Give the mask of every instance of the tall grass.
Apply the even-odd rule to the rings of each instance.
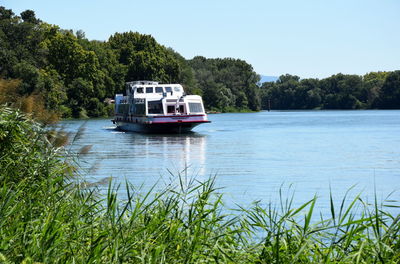
[[[279,205],[254,203],[248,208],[230,210],[224,207],[222,196],[215,187],[215,177],[201,183],[177,174],[178,181],[157,192],[153,189],[141,195],[133,185],[126,183],[126,197],[123,202],[118,198],[119,188],[110,183],[107,195],[101,196],[92,188],[83,188],[77,179],[72,178],[74,173],[61,151],[52,145],[47,132],[38,125],[17,111],[3,107],[0,112],[0,263],[301,263],[396,263],[400,259],[399,216],[388,213],[387,206],[393,206],[391,211],[398,210],[398,202],[388,200],[384,203],[378,203],[377,198],[371,205],[359,196],[350,199],[346,194],[338,204],[331,195],[331,216],[325,220],[315,212],[316,196],[297,208],[293,207],[294,195],[282,196]]]
[[[11,105],[20,109],[24,112],[34,116],[36,120],[40,120],[40,122],[48,124],[54,123],[58,121],[60,116],[56,109],[50,109],[49,107],[45,107],[45,100],[41,94],[35,92],[28,95],[21,96],[27,92],[23,92],[22,81],[14,79],[10,80],[6,80],[0,77],[0,104],[7,104]]]

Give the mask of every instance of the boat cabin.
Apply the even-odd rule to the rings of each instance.
[[[201,97],[197,95],[186,95],[183,87],[179,84],[159,84],[158,82],[150,81],[137,81],[126,83],[126,97],[121,94],[117,94],[115,99],[116,105],[116,113],[125,115],[146,116],[169,115],[183,115],[204,114],[204,109]]]

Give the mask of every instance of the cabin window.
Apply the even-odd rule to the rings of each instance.
[[[180,92],[180,87],[174,87],[174,91],[179,92]]]
[[[175,112],[176,105],[168,105],[167,108],[167,113],[170,114],[174,114]],[[182,114],[185,113],[185,106],[183,105],[179,105],[177,109],[177,112]]]
[[[168,105],[167,108],[167,113],[171,114],[172,112],[172,114],[175,113],[175,105]]]
[[[138,115],[145,115],[145,104],[141,103],[135,103],[135,114]]]
[[[136,92],[139,93],[143,93],[143,89],[141,86],[140,88],[136,88]]]
[[[118,113],[121,114],[127,114],[129,109],[128,106],[128,104],[120,104],[118,107]]]
[[[200,103],[193,103],[189,102],[189,109],[191,113],[202,113],[203,111],[202,104]]]
[[[146,87],[146,93],[153,93],[153,87]]]
[[[172,92],[172,87],[165,87],[165,89],[167,93]]]
[[[163,93],[163,87],[156,87],[155,90],[156,88],[156,93]]]
[[[148,113],[151,114],[161,114],[163,113],[163,109],[161,101],[149,101],[148,104]]]
[[[123,105],[121,104],[117,104],[116,107],[116,112],[119,114],[123,114],[124,113],[123,109]]]

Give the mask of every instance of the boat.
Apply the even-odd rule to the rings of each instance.
[[[181,84],[160,84],[155,81],[135,81],[126,83],[126,95],[120,94],[115,94],[115,115],[112,121],[119,130],[148,133],[184,133],[189,132],[198,125],[211,122],[207,118],[201,96],[195,95],[186,95],[186,94]]]

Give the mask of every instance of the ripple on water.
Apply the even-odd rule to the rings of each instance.
[[[67,131],[77,131],[83,124],[86,128],[75,142],[74,150],[86,145],[93,145],[91,151],[81,159],[89,165],[100,159],[98,168],[87,178],[98,179],[112,176],[116,182],[130,181],[136,185],[150,186],[162,178],[164,183],[171,179],[168,169],[176,175],[189,166],[185,173],[190,177],[197,177],[202,180],[217,173],[217,184],[222,187],[231,204],[240,203],[247,204],[255,200],[275,200],[280,186],[294,184],[298,202],[311,199],[315,193],[319,194],[322,209],[328,200],[329,185],[336,197],[341,197],[347,189],[354,185],[367,196],[373,196],[375,188],[380,197],[384,197],[391,192],[400,190],[400,111],[329,111],[265,112],[245,114],[225,114],[208,116],[212,123],[199,126],[194,129],[195,133],[183,135],[149,135],[116,131],[113,127],[108,125],[109,120],[94,119],[86,122],[74,120],[64,121],[59,125]]]

